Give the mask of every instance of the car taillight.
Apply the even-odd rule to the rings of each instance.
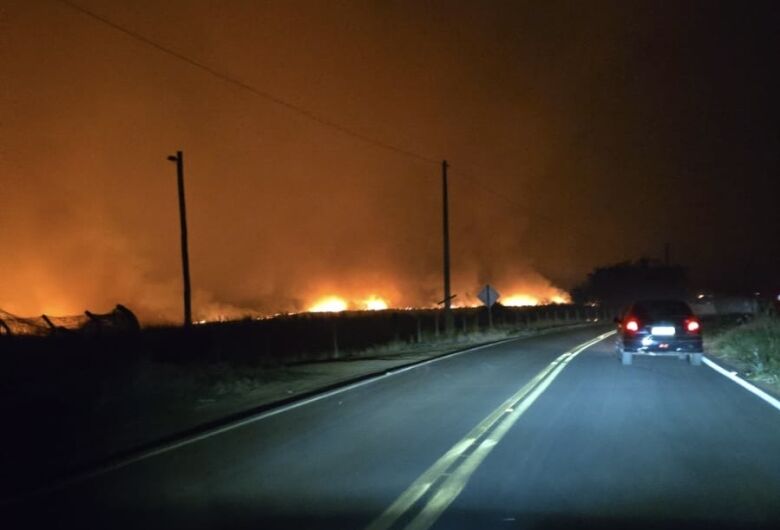
[[[689,332],[697,332],[699,331],[701,326],[700,325],[699,321],[695,319],[690,319],[686,321],[686,330]]]
[[[639,324],[637,320],[635,319],[630,319],[626,321],[625,325],[625,329],[628,331],[633,332],[637,332],[639,329]]]

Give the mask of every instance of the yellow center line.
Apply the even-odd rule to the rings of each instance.
[[[441,457],[408,488],[378,517],[368,526],[366,530],[387,530],[412,509],[415,504],[428,492],[434,483],[439,482],[426,504],[406,528],[417,530],[424,530],[431,527],[440,516],[462,491],[472,474],[518,419],[546,389],[571,360],[587,348],[614,334],[612,330],[576,347],[558,357],[535,376],[481,422]],[[452,469],[457,460],[465,454],[465,458]]]

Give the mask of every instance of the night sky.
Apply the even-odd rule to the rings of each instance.
[[[394,306],[429,305],[441,299],[440,159],[450,161],[453,290],[465,302],[487,281],[503,293],[550,297],[579,283],[593,267],[644,256],[661,257],[668,241],[673,261],[688,266],[697,285],[708,288],[755,290],[780,285],[778,50],[779,9],[776,2],[371,2],[78,0],[77,5],[255,90],[247,90],[150,46],[57,0],[0,0],[0,249],[0,309],[21,314],[68,314],[126,303],[148,321],[179,318],[181,289],[175,169],[166,156],[184,150],[195,318],[303,310],[319,297],[333,293],[355,302],[376,294]]]

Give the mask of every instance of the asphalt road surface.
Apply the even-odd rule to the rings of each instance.
[[[637,358],[632,366],[621,366],[614,353],[613,337],[590,341],[608,329],[574,330],[492,346],[424,365],[301,405],[0,509],[4,528],[335,528],[440,528],[780,528],[780,412],[714,370],[670,358]]]

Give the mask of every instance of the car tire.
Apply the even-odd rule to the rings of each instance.
[[[702,364],[702,360],[703,354],[701,353],[694,353],[689,355],[689,361],[691,365],[695,366],[699,366]]]
[[[632,364],[633,356],[632,352],[628,351],[622,351],[621,354],[621,361],[622,365],[630,365]]]

